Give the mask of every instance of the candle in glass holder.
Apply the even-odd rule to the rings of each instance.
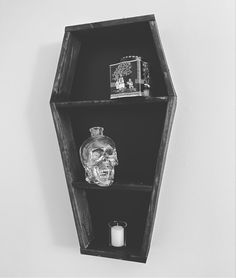
[[[111,245],[115,247],[120,247],[124,245],[124,228],[122,226],[116,225],[118,226],[113,226],[111,229]]]
[[[113,221],[108,224],[110,228],[110,245],[114,247],[122,247],[126,245],[126,233],[125,229],[127,225],[127,223],[123,221]]]

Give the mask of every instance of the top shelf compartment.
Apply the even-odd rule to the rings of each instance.
[[[117,25],[117,22],[84,25],[76,27],[76,26],[66,28],[57,72],[51,101],[56,102],[84,101],[101,100],[110,100],[110,95],[109,65],[119,62],[122,57],[132,55],[141,56],[143,60],[149,63],[151,86],[150,97],[164,97],[174,95],[167,65],[157,31],[154,16],[150,15],[133,20],[129,20]]]

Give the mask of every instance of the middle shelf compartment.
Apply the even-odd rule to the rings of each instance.
[[[122,184],[134,184],[129,186],[131,190],[136,187],[142,185],[144,190],[149,190],[149,186],[153,185],[157,159],[164,126],[168,102],[164,101],[158,101],[149,103],[141,102],[134,105],[121,105],[77,106],[73,106],[66,109],[63,107],[57,107],[62,122],[68,123],[71,127],[72,132],[73,150],[71,154],[76,157],[77,163],[74,163],[74,175],[73,180],[79,182],[85,180],[84,170],[79,158],[79,149],[83,142],[90,136],[89,131],[91,127],[99,126],[104,128],[104,135],[113,139],[116,145],[118,160],[118,164],[115,168],[115,181],[117,189],[122,187]],[[86,184],[79,183],[74,186],[86,186]]]

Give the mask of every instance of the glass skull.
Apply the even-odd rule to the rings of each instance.
[[[115,171],[114,166],[118,165],[118,161],[116,149],[114,141],[110,138],[103,135],[104,127],[93,127],[89,129],[92,136],[85,141],[84,141],[80,148],[80,156],[81,162],[85,170],[85,178],[88,183],[94,183],[100,186],[109,186],[113,183]]]

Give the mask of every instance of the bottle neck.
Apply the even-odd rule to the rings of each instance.
[[[103,135],[104,128],[102,127],[93,127],[89,129],[91,134],[91,138],[92,137],[104,136]]]

